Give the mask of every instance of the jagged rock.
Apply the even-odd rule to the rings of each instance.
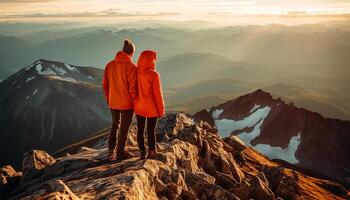
[[[26,187],[26,185],[34,184],[35,183],[40,181],[39,177],[42,173],[44,168],[55,163],[56,162],[54,158],[44,151],[38,150],[33,150],[25,153],[23,157],[23,162],[22,166],[23,176],[20,183],[21,187]]]
[[[22,172],[16,172],[11,165],[5,165],[7,166],[3,166],[0,170],[0,176],[1,178],[0,182],[0,186],[11,183],[15,180],[15,178],[22,176]]]
[[[229,191],[231,191],[236,195],[242,200],[246,200],[250,199],[250,184],[247,180],[243,181],[238,187],[234,187]]]
[[[58,200],[62,199],[71,200],[79,200],[80,198],[75,195],[70,189],[70,188],[66,186],[62,180],[55,180],[49,183],[48,183],[38,190],[29,196],[20,199],[23,200],[39,199],[46,200]]]
[[[275,198],[273,193],[269,187],[268,188],[267,180],[266,182],[262,180],[257,176],[253,176],[250,183],[251,185],[249,189],[250,197],[251,198],[255,199],[274,200]]]
[[[243,141],[242,141],[237,137],[233,135],[230,136],[225,138],[224,141],[232,147],[234,151],[241,151],[243,150],[248,147],[245,145]]]
[[[5,194],[9,193],[17,188],[20,181],[21,175],[22,177],[22,172],[16,172],[11,165],[5,165],[7,166],[3,166],[0,170],[0,197],[4,196]]]
[[[299,199],[300,193],[300,189],[296,180],[295,177],[290,176],[285,173],[283,168],[279,167],[266,167],[266,165],[263,169],[264,174],[265,174],[267,179],[271,185],[271,189],[275,191],[276,196],[278,196],[284,199],[289,200],[295,200]]]
[[[274,199],[274,194],[287,200],[294,194],[300,196],[298,184],[302,184],[301,180],[297,179],[298,174],[291,176],[287,174],[273,162],[250,148],[238,150],[228,143],[209,127],[194,122],[184,114],[169,115],[160,120],[159,134],[163,134],[165,139],[157,142],[157,149],[160,154],[156,159],[141,160],[137,157],[121,161],[108,161],[106,141],[108,137],[108,131],[93,142],[78,144],[82,146],[86,146],[68,156],[57,158],[55,162],[39,168],[34,176],[27,176],[23,178],[21,187],[7,196],[8,199],[22,199],[35,195],[40,199],[51,198],[62,198],[66,197],[86,199],[130,199],[134,200],[143,199],[186,199],[190,200],[205,199],[219,200],[224,199]],[[137,145],[132,140],[136,138],[136,127],[131,127],[128,137],[127,149],[137,152]],[[303,190],[304,199],[314,199],[313,193]],[[51,189],[53,183],[58,180],[62,180],[59,184],[61,189]],[[315,184],[319,193],[326,196],[330,194]],[[235,155],[238,151],[245,162],[237,161]],[[61,155],[65,155],[66,151],[60,151]],[[315,178],[308,181],[320,181]],[[293,180],[291,185],[289,180]]]
[[[17,172],[15,171],[11,165],[5,165],[7,166],[3,166],[0,170],[0,174],[6,177],[10,177],[14,176]]]
[[[47,153],[45,151],[37,150],[33,150],[29,152],[27,152],[24,154],[23,159],[22,170],[24,174],[34,169],[37,170],[43,169],[44,168],[51,164],[55,163],[55,159]]]
[[[197,194],[197,198],[202,199],[238,199],[235,195],[220,187],[215,184],[215,178],[208,175],[204,173],[195,173],[189,172],[185,175],[186,179],[186,183],[189,188],[196,194]]]
[[[240,185],[237,181],[230,176],[224,173],[218,172],[215,178],[216,179],[215,184],[218,185],[223,188],[227,190],[229,190],[236,187]]]

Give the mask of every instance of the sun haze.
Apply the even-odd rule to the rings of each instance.
[[[117,21],[122,19],[141,20],[149,19],[152,20],[199,20],[212,21],[217,23],[226,25],[239,24],[253,24],[280,23],[287,24],[314,23],[333,20],[343,20],[349,18],[350,2],[346,0],[239,0],[180,0],[176,1],[160,0],[136,0],[132,1],[124,0],[87,0],[89,1],[76,0],[0,0],[0,21],[65,21],[69,20],[78,21]]]

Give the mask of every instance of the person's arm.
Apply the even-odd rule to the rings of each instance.
[[[153,78],[152,85],[153,93],[156,105],[158,111],[159,117],[163,117],[165,113],[165,108],[162,91],[160,76],[157,72],[155,72],[151,74],[153,74]]]
[[[108,104],[109,102],[109,87],[108,72],[108,63],[105,68],[103,79],[102,85],[103,87],[104,95],[105,99],[107,102]]]
[[[129,74],[127,74],[128,84],[129,88],[128,89],[129,93],[133,100],[136,98],[137,90],[137,67],[134,65],[133,65],[128,69],[127,73]]]

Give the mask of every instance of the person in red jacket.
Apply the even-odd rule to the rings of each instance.
[[[157,155],[155,143],[156,143],[155,132],[155,128],[157,124],[157,119],[164,116],[165,110],[164,102],[162,93],[160,77],[159,73],[155,71],[156,57],[156,52],[148,50],[142,52],[139,58],[137,65],[137,96],[134,103],[134,109],[137,119],[138,128],[137,137],[138,144],[140,151],[141,155],[141,159],[145,159],[146,153],[144,142],[144,136],[145,126],[147,127],[148,145],[149,145],[148,152],[148,158],[155,158]]]
[[[132,61],[132,57],[135,50],[135,45],[128,40],[125,40],[122,51],[117,52],[115,59],[109,62],[106,66],[103,79],[103,87],[105,98],[109,106],[111,113],[113,122],[109,137],[109,159],[112,160],[129,158],[133,156],[130,152],[125,151],[125,147],[128,133],[132,120],[134,114],[133,109],[134,105],[133,102],[136,96],[137,91],[136,82],[136,76],[137,70],[136,66]],[[119,128],[117,151],[115,153],[116,140],[116,133]]]

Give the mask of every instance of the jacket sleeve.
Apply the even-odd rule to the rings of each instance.
[[[156,102],[157,112],[158,110],[159,117],[163,117],[165,113],[165,108],[163,96],[162,91],[160,76],[157,72],[155,72],[153,77],[152,87],[154,98]]]
[[[104,74],[103,76],[103,80],[102,84],[104,93],[105,100],[106,100],[108,104],[109,102],[109,87],[108,72],[108,63],[105,68]]]
[[[137,93],[137,67],[134,65],[133,65],[128,69],[127,73],[129,74],[127,74],[128,84],[129,88],[128,89],[129,93],[133,100],[135,100]]]

